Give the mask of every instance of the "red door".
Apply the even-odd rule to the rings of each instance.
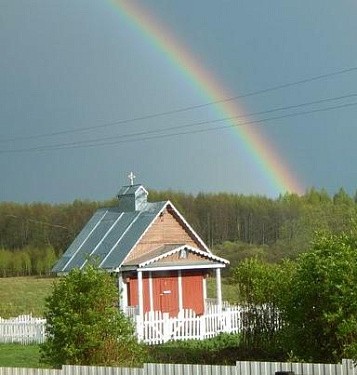
[[[154,310],[159,310],[163,312],[168,313],[172,317],[177,315],[179,310],[178,301],[178,282],[177,277],[170,274],[170,275],[161,276],[153,278]]]
[[[161,307],[161,311],[169,313],[170,316],[177,316],[179,310],[178,303],[178,285],[177,278],[173,277],[165,277],[160,280],[161,294],[160,292]]]

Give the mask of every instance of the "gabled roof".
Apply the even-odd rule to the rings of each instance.
[[[223,267],[229,263],[229,261],[191,246],[184,244],[168,244],[159,247],[152,251],[137,258],[133,259],[128,262],[125,262],[124,266],[130,268],[131,265],[140,268],[145,268],[154,266],[156,267],[165,266],[165,259],[170,259],[170,267],[177,265],[181,267],[184,263],[187,266],[191,265],[194,269],[198,265],[207,266],[207,264],[215,265],[219,264]],[[201,259],[198,261],[194,261],[187,259],[189,258],[188,253],[199,255]],[[175,264],[171,259],[174,254],[178,254],[178,256]]]
[[[57,263],[52,270],[54,273],[67,273],[74,268],[83,268],[90,257],[99,263],[99,267],[110,271],[116,270],[121,266],[131,251],[145,234],[158,216],[167,208],[177,217],[206,252],[211,254],[210,250],[177,210],[169,200],[165,202],[147,203],[141,205],[140,211],[130,211],[122,210],[121,206],[113,208],[98,209]]]

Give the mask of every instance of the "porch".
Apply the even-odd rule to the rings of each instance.
[[[134,322],[138,339],[147,344],[152,345],[164,343],[169,341],[197,339],[201,340],[214,337],[222,333],[238,333],[243,331],[244,314],[248,308],[241,306],[233,306],[226,303],[218,305],[214,299],[206,299],[206,312],[202,315],[197,315],[193,310],[185,309],[181,310],[177,316],[173,317],[166,313],[159,311],[148,311],[141,316],[138,312],[138,307],[128,307],[125,311],[126,315],[131,317]]]

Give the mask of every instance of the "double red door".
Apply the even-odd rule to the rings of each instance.
[[[172,317],[177,316],[179,309],[178,273],[173,271],[171,272],[160,272],[153,274],[152,281],[152,310],[167,313]],[[181,281],[182,289],[182,301],[184,309],[192,309],[199,315],[203,314],[204,310],[203,291],[203,274],[187,271],[182,273]],[[131,278],[128,290],[128,301],[130,306],[138,306],[138,293],[137,278]],[[150,311],[150,282],[146,272],[143,276],[143,296],[144,312]]]
[[[161,275],[153,278],[153,294],[154,310],[159,310],[165,313],[169,313],[170,316],[177,316],[179,310],[178,295],[178,280],[176,275],[170,274],[165,275]]]

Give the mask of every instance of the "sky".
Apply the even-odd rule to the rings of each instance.
[[[333,195],[342,187],[353,196],[356,190],[357,170],[356,156],[357,74],[356,22],[357,6],[355,0],[295,0],[260,1],[256,0],[197,0],[193,1],[151,0],[0,0],[0,201],[63,203],[78,199],[105,200],[115,196],[120,187],[129,183],[127,176],[131,170],[136,176],[135,183],[140,183],[149,189],[182,191],[186,193],[215,192],[263,195],[274,198],[288,191],[300,194],[311,188],[324,189]]]

